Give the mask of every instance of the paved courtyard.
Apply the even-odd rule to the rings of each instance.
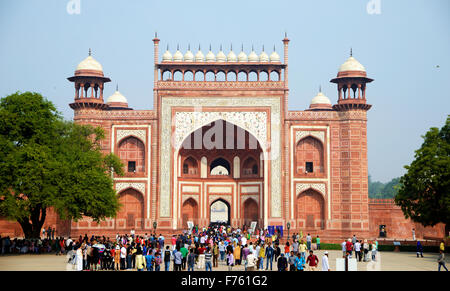
[[[400,252],[379,252],[377,257],[377,262],[357,262],[358,271],[374,270],[391,271],[437,271],[438,266],[437,261],[438,254],[434,253],[425,253],[423,258],[417,258],[415,253]],[[53,254],[34,255],[26,254],[24,255],[14,255],[0,256],[0,271],[63,271],[68,269],[66,256],[57,256]],[[341,257],[342,251],[329,251],[329,258],[331,270],[336,270],[336,258]],[[316,251],[315,253],[318,257],[320,261],[319,265],[319,269],[321,269],[322,256],[324,251]],[[226,271],[227,267],[224,263],[220,263],[218,268],[213,268],[213,270]],[[235,266],[233,270],[241,271],[244,270],[244,266]],[[276,270],[276,265],[274,262],[273,269]]]

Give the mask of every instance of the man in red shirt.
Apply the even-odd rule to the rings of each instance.
[[[347,243],[346,241],[346,250],[349,255],[349,258],[353,257],[352,256],[353,245],[351,241],[351,239],[348,239]]]
[[[306,263],[310,264],[309,265],[309,270],[312,271],[316,271],[319,269],[317,269],[319,261],[319,260],[316,255],[314,255],[312,250],[310,250],[310,254],[307,259]]]
[[[173,235],[171,240],[172,246],[172,250],[175,250],[176,246],[176,237],[177,236]]]
[[[199,249],[198,247],[199,255],[200,255],[204,254],[206,249],[204,246],[205,245],[201,245]]]

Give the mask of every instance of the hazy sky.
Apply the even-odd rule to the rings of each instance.
[[[381,13],[368,13],[367,4],[371,0],[247,1],[144,1],[80,0],[80,14],[69,14],[66,8],[69,0],[0,0],[0,96],[4,97],[18,90],[40,92],[55,104],[66,119],[73,119],[73,112],[68,105],[74,99],[73,85],[66,78],[73,75],[76,65],[88,55],[88,49],[92,47],[93,55],[103,66],[105,75],[113,80],[106,85],[105,96],[111,96],[118,82],[121,93],[127,97],[130,107],[137,109],[152,109],[153,53],[152,39],[156,30],[161,41],[161,55],[168,43],[173,53],[178,43],[183,54],[190,42],[194,55],[200,42],[204,53],[211,44],[216,54],[221,43],[227,55],[231,42],[237,52],[244,43],[244,50],[249,53],[253,44],[258,55],[264,43],[267,52],[271,52],[274,44],[282,57],[282,39],[286,30],[290,39],[289,60],[290,110],[305,110],[321,85],[324,93],[334,104],[337,100],[337,88],[328,81],[336,76],[339,67],[348,57],[351,46],[354,55],[366,68],[369,77],[376,80],[367,86],[368,103],[374,105],[368,113],[368,146],[369,172],[374,180],[387,181],[404,173],[403,166],[412,162],[414,152],[422,143],[421,136],[431,127],[442,127],[450,110],[450,0],[379,0]]]

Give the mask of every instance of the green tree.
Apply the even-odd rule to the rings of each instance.
[[[409,166],[405,166],[407,173],[401,177],[398,193],[395,198],[395,203],[400,206],[406,218],[410,218],[414,221],[420,223],[425,226],[432,226],[438,223],[444,223],[447,227],[450,217],[450,115],[441,129],[435,128],[431,128],[424,137],[424,141],[420,149],[415,152],[415,159]]]
[[[399,177],[391,180],[391,181],[384,185],[383,192],[384,199],[385,198],[393,198],[397,195],[400,182],[400,177]]]
[[[384,187],[384,184],[380,182],[377,181],[373,182],[370,175],[368,177],[368,187],[369,197],[374,198],[380,198],[376,195],[378,195],[383,192],[382,191]]]
[[[48,209],[53,208],[62,219],[78,220],[84,216],[92,217],[96,221],[115,216],[119,206],[118,198],[113,187],[111,171],[123,175],[122,164],[116,156],[101,154],[100,142],[104,137],[103,129],[80,125],[64,121],[52,103],[43,98],[40,94],[28,92],[22,93],[18,92],[1,99],[0,108],[0,214],[11,220],[16,220],[21,226],[26,238],[39,237]]]

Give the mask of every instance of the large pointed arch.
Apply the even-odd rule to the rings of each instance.
[[[308,188],[297,195],[295,203],[295,218],[299,223],[299,227],[304,229],[311,230],[321,230],[325,229],[326,221],[325,214],[325,210],[326,206],[324,197],[320,192],[312,188]]]
[[[270,218],[277,219],[282,217],[282,196],[281,161],[279,157],[282,151],[280,138],[282,127],[280,123],[282,111],[278,97],[263,97],[259,98],[249,97],[215,97],[203,98],[199,97],[183,98],[163,98],[160,105],[161,111],[160,168],[159,175],[160,187],[158,196],[159,206],[158,211],[159,217],[174,229],[178,226],[177,221],[180,214],[176,211],[179,199],[176,195],[172,196],[172,192],[176,194],[178,185],[173,181],[173,168],[178,152],[177,142],[182,143],[183,137],[179,137],[181,141],[177,141],[177,131],[188,133],[195,129],[190,126],[199,127],[203,125],[203,120],[212,114],[227,114],[223,119],[247,130],[255,136],[261,144],[264,152],[264,158],[268,165],[264,169],[264,177],[263,218],[264,226],[267,227]],[[236,118],[247,121],[247,125],[242,126],[233,120]],[[252,114],[257,117],[241,118],[243,114]],[[233,111],[230,107],[240,107],[239,111]],[[179,113],[186,113],[185,115],[175,116]],[[270,147],[268,152],[267,145],[270,141]],[[195,106],[203,109],[197,111]],[[209,112],[206,108],[212,108]],[[261,116],[261,112],[266,112]],[[206,123],[217,119],[215,118]]]
[[[124,222],[120,228],[130,229],[142,229],[145,227],[144,222],[145,222],[144,203],[144,195],[139,191],[131,187],[128,187],[119,193],[119,202],[121,206],[116,216],[116,222],[119,221]],[[116,230],[118,227],[118,223],[116,223]]]

